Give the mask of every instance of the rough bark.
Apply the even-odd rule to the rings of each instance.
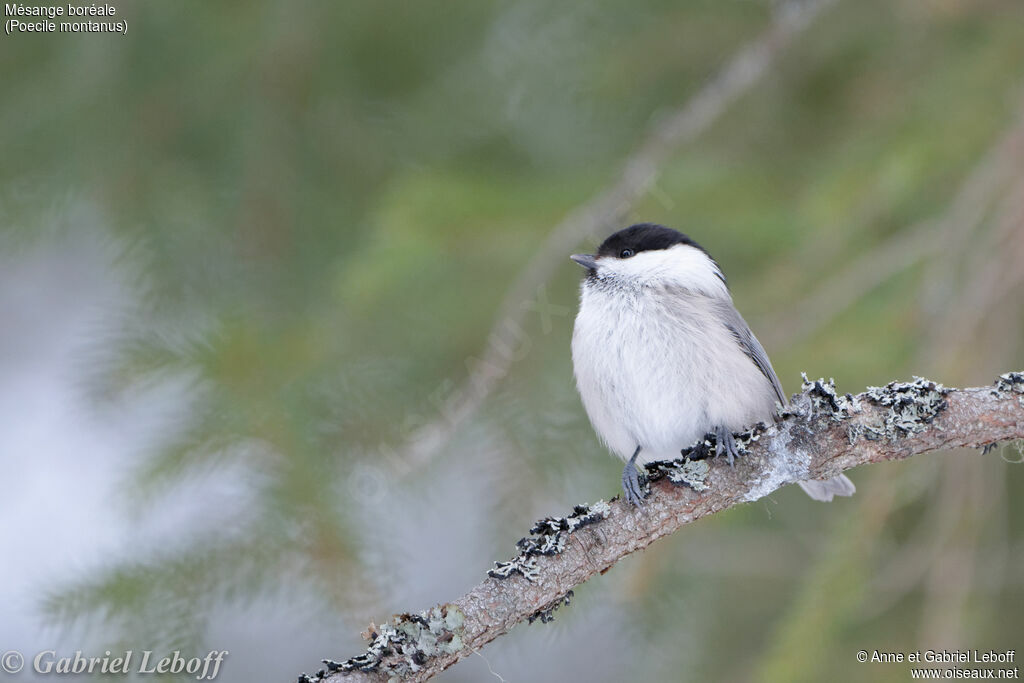
[[[521,552],[510,562],[496,564],[489,577],[460,598],[418,614],[397,615],[389,623],[371,630],[369,651],[342,663],[325,660],[325,670],[299,681],[345,681],[426,680],[479,649],[523,620],[548,619],[577,585],[606,570],[622,558],[700,518],[767,495],[785,485],[809,478],[826,479],[856,466],[960,447],[988,449],[992,444],[1024,438],[1024,373],[1007,373],[992,386],[954,390],[923,379],[871,388],[857,396],[837,394],[831,382],[808,382],[772,426],[761,425],[737,438],[748,453],[733,467],[707,456],[713,449],[712,439],[684,451],[679,460],[647,465],[652,487],[642,508],[635,508],[618,499],[580,507],[567,517],[541,520],[519,544]]]

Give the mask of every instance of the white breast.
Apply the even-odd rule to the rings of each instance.
[[[585,284],[572,339],[572,354],[577,385],[590,420],[601,439],[619,456],[627,460],[639,444],[642,450],[639,462],[676,458],[680,451],[720,425],[736,431],[771,417],[776,402],[772,385],[740,347],[732,333],[714,313],[714,299],[704,294],[655,287],[607,288]]]

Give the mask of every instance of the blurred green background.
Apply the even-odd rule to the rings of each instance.
[[[614,183],[656,124],[681,110],[737,53],[779,20],[779,6],[758,0],[561,4],[531,1],[116,3],[128,34],[0,36],[0,406],[6,408],[0,455],[8,474],[0,510],[11,550],[0,557],[0,648],[232,650],[221,680],[283,680],[359,652],[366,623],[455,598],[480,580],[537,518],[616,493],[621,465],[599,446],[575,393],[568,348],[580,274],[567,255],[594,246],[611,228],[579,230],[570,249],[550,251],[546,241],[567,215]],[[839,0],[779,48],[767,72],[691,141],[676,146],[614,225],[653,220],[681,229],[708,248],[729,276],[736,303],[766,347],[788,392],[799,389],[799,372],[834,378],[843,392],[918,374],[952,385],[987,385],[1001,372],[1024,369],[1024,4],[1017,0]],[[907,681],[908,665],[856,664],[857,650],[1022,649],[1024,536],[1020,454],[1010,447],[983,458],[953,453],[854,471],[859,495],[824,507],[789,489],[686,528],[586,585],[551,625],[522,626],[440,677],[446,681],[509,680]]]

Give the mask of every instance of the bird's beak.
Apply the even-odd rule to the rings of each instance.
[[[574,254],[569,257],[582,267],[589,270],[596,270],[597,266],[595,255],[585,254]]]

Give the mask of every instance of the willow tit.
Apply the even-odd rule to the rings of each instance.
[[[627,462],[621,479],[627,501],[640,506],[643,493],[636,465],[652,461],[675,459],[683,448],[713,432],[718,456],[725,455],[731,465],[738,454],[733,433],[776,416],[776,402],[786,406],[787,398],[763,348],[733,304],[725,278],[718,264],[701,246],[679,231],[653,224],[637,224],[617,232],[606,239],[595,254],[575,254],[570,257],[588,272],[581,286],[581,301],[572,336],[572,355],[578,391],[594,429],[608,448]],[[830,501],[834,495],[852,495],[855,490],[851,481],[843,475],[829,480],[800,482],[801,487],[815,500]]]

